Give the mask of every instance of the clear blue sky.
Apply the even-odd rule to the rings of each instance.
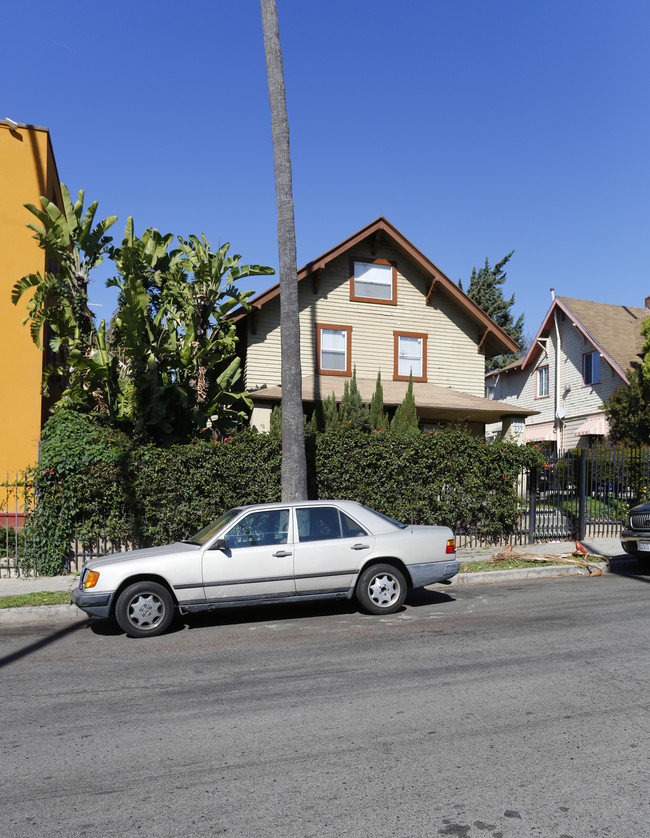
[[[550,303],[550,286],[562,295],[641,307],[650,291],[649,244],[650,196],[650,3],[646,0],[452,0],[439,1],[333,0],[323,3],[278,0],[290,126],[299,267],[382,214],[455,281],[468,281],[473,266],[496,262],[514,248],[504,293],[516,293],[515,314],[525,313],[527,334],[534,333]],[[149,226],[183,235],[204,232],[213,243],[226,242],[247,261],[278,266],[270,117],[259,4],[256,0],[68,2],[37,1],[7,4],[1,55],[0,117],[49,127],[60,176],[72,192],[85,188],[87,200],[100,200],[99,215],[119,215],[113,234],[120,241],[127,216],[133,215],[138,233]],[[114,298],[99,276],[90,291],[100,317],[111,316]],[[270,283],[266,277],[250,286],[260,291]]]

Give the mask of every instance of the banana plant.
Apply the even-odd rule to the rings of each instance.
[[[34,237],[45,254],[50,271],[25,275],[12,287],[11,300],[16,306],[26,292],[31,294],[23,324],[29,323],[32,340],[42,350],[44,327],[48,327],[48,344],[58,358],[57,372],[65,371],[69,354],[74,351],[87,352],[95,343],[96,331],[88,305],[87,288],[91,271],[102,262],[112,239],[106,232],[118,218],[113,215],[94,224],[99,202],[93,202],[84,213],[84,190],[79,191],[77,200],[73,203],[66,185],[61,184],[63,210],[45,197],[40,197],[41,209],[30,203],[24,205],[41,223],[27,223],[27,227],[34,231]]]
[[[138,440],[160,442],[185,441],[207,431],[223,435],[241,423],[253,404],[242,390],[241,362],[236,353],[236,329],[227,316],[237,305],[247,307],[252,291],[239,291],[236,282],[249,276],[273,274],[271,267],[240,264],[241,255],[229,256],[229,243],[213,251],[205,235],[178,238],[178,247],[173,248],[174,236],[149,228],[137,236],[132,218],[128,218],[121,246],[113,246],[106,232],[115,220],[114,216],[95,224],[96,202],[83,212],[83,190],[74,204],[63,184],[63,210],[42,197],[42,208],[25,205],[42,224],[29,224],[49,260],[55,262],[59,270],[23,277],[11,290],[14,304],[31,291],[27,317],[34,342],[42,348],[41,334],[46,324],[50,330],[48,345],[59,354],[58,372],[65,370],[67,382],[60,404],[77,409],[100,411],[133,433]],[[91,272],[107,253],[117,272],[106,284],[118,288],[118,309],[108,325],[103,321],[96,328],[87,304],[87,286]]]

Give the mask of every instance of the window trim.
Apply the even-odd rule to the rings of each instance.
[[[600,354],[597,350],[593,350],[587,353],[583,353],[582,360],[582,382],[585,387],[591,386],[600,383]],[[592,357],[591,370],[592,380],[587,383],[585,373],[586,358],[588,357]],[[598,355],[598,376],[595,380],[593,377],[593,356]]]
[[[535,399],[550,398],[550,365],[546,364],[538,367],[535,370]],[[547,370],[547,382],[546,380],[547,390],[546,394],[540,394],[539,390],[540,378],[540,374],[543,370]]]
[[[316,322],[316,367],[318,375],[331,375],[347,377],[351,377],[352,373],[351,350],[351,338],[352,326]],[[346,332],[346,357],[345,361],[346,365],[344,370],[337,370],[323,369],[321,362],[322,361],[321,348],[322,339],[321,338],[322,330],[329,330],[342,331]]]
[[[397,263],[392,261],[381,258],[355,257],[350,257],[350,301],[363,302],[375,304],[388,305],[397,306]],[[379,299],[371,297],[357,296],[355,292],[355,272],[354,268],[355,262],[371,265],[376,264],[388,266],[392,267],[391,299]]]
[[[409,332],[398,330],[393,331],[394,339],[394,365],[393,380],[398,381],[408,381],[410,375],[399,375],[399,339],[402,337],[409,337],[421,339],[422,353],[421,359],[422,365],[422,376],[417,376],[413,375],[411,379],[415,382],[427,382],[427,345],[428,333],[423,333]]]

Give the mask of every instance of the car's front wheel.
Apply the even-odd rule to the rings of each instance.
[[[144,581],[135,583],[126,588],[119,596],[115,608],[115,617],[120,628],[128,634],[135,637],[155,636],[161,634],[169,627],[174,615],[174,603],[171,595],[165,587],[157,583]]]
[[[366,568],[360,575],[356,588],[356,597],[363,610],[372,614],[382,614],[393,613],[401,607],[406,597],[407,587],[405,578],[401,571],[389,564],[377,564]]]

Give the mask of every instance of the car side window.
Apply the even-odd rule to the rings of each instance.
[[[355,538],[364,537],[368,535],[367,531],[365,530],[351,518],[341,511],[340,515],[342,530],[342,534],[343,538]]]
[[[237,549],[258,546],[270,546],[280,544],[286,544],[288,539],[289,519],[289,509],[277,509],[252,512],[247,515],[225,534],[229,549]]]
[[[299,541],[304,542],[358,537],[368,535],[359,525],[335,507],[306,507],[296,509]]]
[[[334,539],[341,539],[341,528],[337,509],[332,507],[307,507],[297,509],[296,512],[299,538],[300,542]]]

